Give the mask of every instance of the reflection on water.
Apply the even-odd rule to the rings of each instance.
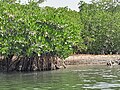
[[[119,90],[120,88],[120,71],[119,66],[113,67],[112,68],[105,66],[80,66],[78,67],[74,67],[67,69],[51,71],[41,72],[23,73],[16,73],[6,74],[0,73],[0,90]]]

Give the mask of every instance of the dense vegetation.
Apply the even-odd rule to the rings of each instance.
[[[98,54],[120,54],[120,22],[120,4],[118,2],[106,1],[104,0],[103,2],[102,0],[97,2],[94,1],[90,4],[89,4],[82,2],[80,4],[80,14],[81,20],[83,27],[81,34],[84,41],[85,46],[86,44],[87,50],[85,52],[85,53]]]
[[[22,5],[18,3],[14,3],[15,0],[8,1],[0,0],[0,51],[1,59],[3,59],[1,63],[1,68],[6,68],[7,66],[7,70],[11,67],[18,68],[23,67],[22,71],[23,70],[33,70],[33,65],[37,67],[40,70],[37,59],[41,58],[39,62],[54,60],[52,59],[58,57],[62,59],[63,59],[76,52],[80,53],[103,54],[120,53],[120,39],[119,41],[120,35],[120,8],[119,3],[107,1],[108,2],[94,2],[90,4],[84,2],[80,2],[80,10],[79,12],[73,11],[65,7],[63,8],[58,8],[58,9],[51,7],[47,7],[43,8],[39,7],[38,3],[32,2],[29,3],[25,5]],[[17,60],[13,60],[13,56],[17,56]]]
[[[75,46],[81,46],[82,42],[82,38],[80,38],[80,20],[79,13],[78,13],[67,8],[59,8],[57,9],[49,7],[41,8],[34,2],[29,2],[31,3],[25,5],[21,5],[18,3],[11,3],[0,1],[0,42],[1,49],[0,50],[1,56],[4,56],[4,60],[8,64],[4,66],[11,66],[13,56],[18,56],[19,61],[19,57],[26,57],[21,60],[27,60],[22,62],[26,63],[28,59],[29,64],[32,60],[32,64],[33,62],[35,57],[43,57],[44,55],[44,59],[40,62],[46,61],[46,55],[48,58],[48,54],[51,57],[58,57],[62,59],[66,58],[67,57],[74,52],[75,52],[73,48]],[[20,65],[21,68],[21,62],[19,62],[17,66]],[[25,68],[29,67],[27,66],[25,65]],[[23,64],[22,67],[24,67]]]

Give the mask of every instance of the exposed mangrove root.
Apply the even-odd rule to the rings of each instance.
[[[30,57],[26,56],[16,56],[12,55],[5,57],[1,59],[0,60],[0,71],[6,72],[17,71],[25,72],[32,71],[45,71],[59,69],[60,69],[62,65],[63,68],[67,68],[66,67],[64,63],[61,64],[62,61],[58,60],[58,58],[54,56],[52,56],[49,54],[43,54],[40,56],[35,56],[35,55]]]

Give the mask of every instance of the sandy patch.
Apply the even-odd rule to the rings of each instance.
[[[65,59],[65,64],[68,65],[77,65],[81,64],[88,65],[97,65],[95,64],[103,65],[107,65],[105,64],[110,61],[114,61],[118,60],[116,61],[120,60],[120,55],[91,55],[82,54],[78,55],[74,55],[70,56],[69,57]]]

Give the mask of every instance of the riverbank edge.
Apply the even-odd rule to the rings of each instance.
[[[52,64],[51,67],[51,69],[48,70],[56,70],[52,68],[56,68],[57,69],[66,68],[67,66],[67,69],[70,65],[73,66],[71,65],[79,66],[92,65],[96,66],[94,65],[107,65],[107,63],[111,61],[116,62],[114,61],[119,61],[119,65],[120,63],[120,55],[98,55],[84,54],[78,54],[76,55],[72,55],[67,58],[63,61],[62,59],[58,58],[57,57],[57,61],[56,64]],[[42,71],[46,71],[46,69],[44,70],[40,70]],[[37,70],[32,70],[34,71],[38,70],[36,69]],[[16,61],[15,59],[14,61]],[[48,63],[47,64],[48,66]],[[11,69],[10,70],[11,72]]]
[[[72,55],[65,59],[64,63],[68,66],[69,65],[107,65],[107,63],[111,61],[115,62],[116,61],[120,61],[120,55],[98,55],[84,54],[80,54],[78,55]]]

